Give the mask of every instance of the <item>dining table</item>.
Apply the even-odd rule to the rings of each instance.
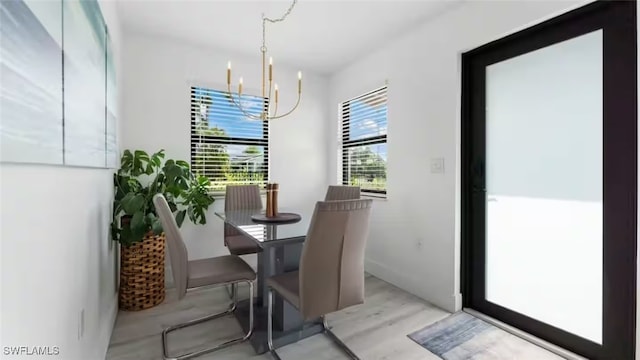
[[[268,351],[267,335],[268,289],[266,281],[269,277],[286,272],[298,270],[302,249],[313,213],[314,209],[311,205],[307,208],[281,210],[285,212],[292,212],[300,215],[300,221],[278,223],[272,222],[266,223],[254,221],[251,216],[259,214],[264,214],[264,210],[238,210],[222,212],[216,212],[216,216],[256,243],[261,250],[257,254],[257,289],[254,299],[245,299],[238,301],[235,316],[245,332],[249,329],[249,301],[254,301],[254,329],[250,341],[257,354]],[[274,293],[273,316],[273,343],[276,348],[295,342],[323,331],[322,320],[304,321],[298,310],[293,306]]]

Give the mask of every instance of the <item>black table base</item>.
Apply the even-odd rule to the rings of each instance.
[[[276,323],[277,318],[274,318],[273,342],[276,349],[313,335],[321,333],[323,329],[322,323],[320,319],[314,322],[309,322],[302,324],[296,328],[285,331],[281,330],[282,326]],[[254,331],[249,341],[258,355],[268,351],[267,332],[267,307],[254,306]],[[234,314],[245,333],[248,331],[249,323],[249,300],[245,299],[238,302],[237,308]]]

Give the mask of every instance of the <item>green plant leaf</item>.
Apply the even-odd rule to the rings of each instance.
[[[121,201],[123,209],[127,215],[132,215],[143,208],[145,203],[145,199],[142,194],[128,193]]]
[[[190,167],[189,163],[185,161],[181,160],[178,160],[174,163],[179,166],[188,170]]]
[[[180,210],[176,215],[176,220],[178,227],[181,227],[183,223],[185,218],[186,212],[185,210]]]
[[[153,163],[149,162],[146,167],[146,169],[145,173],[148,175],[150,175],[154,173]]]
[[[159,219],[156,218],[153,222],[152,225],[152,229],[154,233],[154,234],[158,235],[162,233],[163,232],[163,228],[161,223]]]
[[[120,238],[120,234],[121,230],[118,227],[116,222],[115,221],[111,223],[110,228],[111,239],[115,241],[118,241]]]
[[[143,211],[138,211],[134,213],[130,223],[130,228],[134,231],[145,228],[144,215]]]
[[[176,204],[173,200],[169,201],[168,199],[168,202],[170,209],[172,212],[176,212],[177,210],[177,206]]]
[[[134,157],[139,159],[142,160],[149,160],[149,156],[145,151],[141,150],[135,150],[134,153]]]

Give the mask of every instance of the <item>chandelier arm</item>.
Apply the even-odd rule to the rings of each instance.
[[[228,84],[228,89],[229,101],[241,111],[243,115],[251,119],[257,120],[261,120],[262,119],[260,116],[256,116],[249,113],[241,106],[239,102],[237,103],[233,98],[232,92],[231,91],[230,84]],[[241,95],[239,95],[239,100],[240,102]]]
[[[277,116],[278,107],[278,103],[277,102],[275,103],[274,114],[272,118]]]
[[[269,80],[269,85],[268,98],[268,103],[266,111],[267,111],[267,117],[269,117],[271,116],[272,98],[272,80]]]
[[[271,120],[278,119],[284,117],[285,117],[290,114],[297,108],[299,104],[301,99],[301,96],[302,95],[298,94],[298,98],[296,103],[293,108],[286,113],[278,116],[275,116],[267,118],[267,120]]]

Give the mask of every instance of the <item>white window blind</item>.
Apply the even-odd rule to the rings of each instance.
[[[385,86],[350,100],[341,103],[341,118],[342,136],[341,140],[342,156],[342,185],[359,185],[362,192],[386,195],[387,163],[387,87]]]
[[[206,176],[211,180],[211,189],[215,192],[224,192],[227,184],[256,184],[263,188],[268,180],[268,143],[269,129],[267,121],[254,120],[246,117],[230,100],[227,92],[197,87],[191,87],[191,165],[194,173]],[[242,94],[242,106],[253,115],[259,115],[266,102],[263,98]],[[237,94],[233,94],[234,99],[238,102]]]

